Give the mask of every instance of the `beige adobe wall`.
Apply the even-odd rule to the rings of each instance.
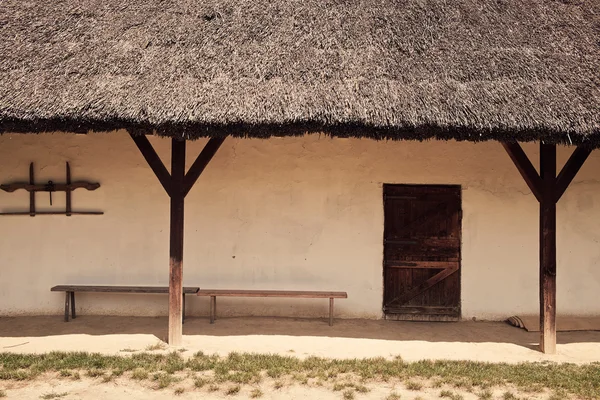
[[[538,312],[538,215],[537,203],[499,143],[415,142],[381,142],[314,135],[300,138],[228,139],[187,198],[184,284],[218,288],[247,288],[345,290],[350,298],[337,302],[337,316],[381,318],[382,294],[382,183],[457,184],[463,187],[462,306],[463,318],[500,319],[518,313]],[[98,180],[103,186],[95,192],[75,191],[73,208],[105,210],[104,217],[0,217],[0,315],[61,313],[64,295],[48,291],[52,285],[67,283],[142,285],[168,284],[168,198],[126,132],[105,134],[4,135],[0,137],[0,182],[27,179],[28,163],[34,160],[37,182],[64,180],[64,161],[71,161],[74,179]],[[558,206],[558,311],[567,314],[600,314],[597,294],[600,290],[600,185],[597,174],[600,169],[600,153],[594,152]],[[78,306],[83,314],[166,315],[167,295],[78,295]],[[232,315],[326,315],[326,300],[221,299],[219,303],[220,313]],[[22,191],[11,194],[0,192],[0,210],[27,209],[28,194]],[[206,297],[188,300],[188,313],[205,316],[209,307]],[[151,138],[168,166],[170,140]],[[206,141],[197,141],[188,146],[188,166]],[[47,194],[36,196],[40,208],[48,208]],[[63,196],[55,194],[55,209],[64,206]],[[563,163],[570,150],[561,148],[558,154]],[[535,144],[525,146],[530,155],[537,157]]]

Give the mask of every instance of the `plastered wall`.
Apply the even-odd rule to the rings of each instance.
[[[383,183],[460,184],[463,190],[462,297],[462,318],[501,319],[516,314],[538,313],[538,204],[499,143],[415,142],[381,142],[314,135],[299,138],[227,139],[186,199],[184,284],[212,288],[243,288],[333,290],[348,291],[348,299],[336,302],[336,312],[340,317],[382,318]],[[34,161],[37,182],[64,181],[65,161],[70,161],[74,180],[83,179],[101,182],[101,188],[93,192],[78,189],[73,195],[74,210],[105,210],[105,216],[38,216],[0,217],[0,315],[61,314],[65,295],[48,291],[55,284],[167,285],[168,277],[169,199],[128,135],[121,131],[83,135],[61,133],[38,135],[0,135],[0,181],[27,181],[29,162]],[[600,314],[597,295],[600,289],[600,183],[598,179],[600,153],[594,152],[558,205],[558,312],[566,314]],[[82,314],[167,315],[167,295],[80,294],[77,302]],[[327,315],[326,300],[263,299],[223,299],[218,302],[220,315],[263,315],[306,316]],[[0,210],[28,210],[28,193],[21,191],[10,194],[0,191]],[[188,315],[207,315],[208,298],[187,298]],[[55,194],[53,208],[49,207],[47,194],[37,194],[38,210],[64,208],[64,195]],[[170,140],[150,138],[166,165],[170,165]],[[206,141],[188,143],[188,167]],[[537,145],[524,145],[529,156],[537,160]],[[559,167],[572,149],[559,148]]]

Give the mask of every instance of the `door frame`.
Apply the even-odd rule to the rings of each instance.
[[[430,321],[458,321],[462,319],[462,241],[463,219],[463,187],[459,184],[419,184],[397,183],[383,183],[382,188],[382,204],[384,216],[384,226],[382,232],[382,281],[383,285],[382,298],[382,313],[384,319],[401,320]],[[412,314],[392,313],[386,312],[386,264],[385,251],[386,229],[385,220],[386,190],[387,187],[417,187],[424,188],[428,187],[441,188],[450,188],[458,190],[459,199],[458,238],[459,243],[458,252],[458,284],[458,317],[441,315],[440,316],[420,314]]]

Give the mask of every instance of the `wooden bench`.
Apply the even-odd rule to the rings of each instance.
[[[309,291],[293,291],[271,290],[242,290],[202,289],[197,292],[198,296],[211,296],[210,311],[210,324],[214,323],[216,316],[216,296],[235,297],[275,297],[298,298],[329,298],[329,325],[333,326],[333,316],[334,298],[347,298],[347,292]]]
[[[169,286],[102,286],[80,285],[59,285],[51,288],[51,291],[60,292],[65,292],[65,322],[69,322],[69,307],[71,310],[71,315],[73,319],[76,318],[75,305],[75,292],[113,293],[136,293],[159,294],[169,294]],[[183,287],[183,318],[185,318],[185,294],[194,294],[199,291],[199,287]]]

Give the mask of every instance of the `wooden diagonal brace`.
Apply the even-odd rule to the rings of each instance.
[[[153,171],[168,195],[171,196],[171,176],[158,155],[145,135],[136,135],[130,132],[131,137]]]
[[[501,142],[503,146],[519,171],[523,177],[526,183],[538,201],[541,201],[542,197],[542,184],[541,179],[535,168],[530,161],[518,143]]]
[[[212,159],[226,138],[211,138],[205,146],[195,161],[186,174],[184,180],[184,196],[187,195],[193,186],[208,164]]]
[[[555,201],[557,202],[562,196],[590,154],[592,150],[592,148],[580,146],[577,147],[563,167],[556,180],[556,196]]]
[[[446,268],[441,271],[417,286],[412,288],[406,292],[395,298],[388,303],[392,303],[397,301],[403,304],[411,300],[412,299],[448,277],[459,270],[458,263],[451,267]]]

